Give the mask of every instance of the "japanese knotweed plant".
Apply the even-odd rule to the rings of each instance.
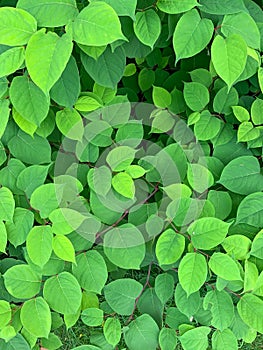
[[[263,45],[263,13],[260,0],[81,0],[1,0],[0,5],[0,149],[0,350],[63,349],[62,339],[58,337],[60,327],[72,328],[77,323],[85,323],[88,342],[75,349],[88,350],[172,350],[181,347],[185,350],[237,350],[243,342],[250,343],[263,331],[263,186],[262,163],[263,129],[263,73],[261,53]]]

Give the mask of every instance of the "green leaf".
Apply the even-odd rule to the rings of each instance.
[[[0,133],[0,137],[2,137],[6,129],[8,122],[10,113],[9,102],[8,100],[1,99],[0,102],[0,106],[1,120]]]
[[[213,24],[211,20],[206,18],[201,19],[200,15],[196,9],[192,9],[194,10],[189,11],[182,15],[177,24],[173,36],[173,46],[176,56],[176,62],[182,59],[194,56],[203,50],[207,46],[210,41],[212,37],[214,28]],[[197,4],[194,0],[191,3],[195,3],[193,7]]]
[[[76,260],[76,265],[73,265],[72,270],[73,274],[77,279],[80,285],[84,290],[95,293],[100,294],[102,289],[106,282],[108,277],[107,268],[106,264],[102,256],[96,251],[86,251],[88,252],[77,255]]]
[[[238,130],[238,142],[245,142],[249,141],[254,140],[259,137],[260,137],[260,131],[256,128],[254,128],[253,124],[250,122],[244,122],[240,124]]]
[[[73,140],[77,140],[81,141],[83,136],[84,130],[83,124],[81,116],[75,109],[66,108],[61,111],[56,112],[56,124],[58,128],[61,132],[64,135],[68,138]]]
[[[16,111],[14,107],[13,107],[12,111],[12,115],[13,119],[22,131],[23,131],[33,137],[33,136],[37,129],[38,128],[37,125],[34,124],[30,122],[24,118]]]
[[[190,82],[192,83],[185,83],[184,86],[184,90],[183,92],[185,101],[187,105],[191,110],[196,111],[201,111],[209,102],[209,98],[210,100],[208,89],[203,85],[199,83],[195,82]]]
[[[23,327],[30,333],[36,337],[43,337],[47,338],[51,329],[51,313],[48,305],[46,301],[41,297],[36,298],[32,299],[25,302],[22,307],[20,316]]]
[[[59,27],[68,24],[77,15],[78,11],[75,0],[41,0],[36,3],[34,0],[19,0],[16,7],[23,9],[29,13],[36,18],[39,27]]]
[[[63,185],[56,185],[52,183],[48,183],[38,187],[34,191],[31,196],[30,202],[32,207],[38,210],[39,210],[40,214],[42,218],[47,218],[51,212],[57,208],[59,206]]]
[[[10,99],[16,111],[27,121],[40,127],[41,122],[45,119],[48,113],[50,101],[48,96],[43,93],[26,75],[22,76],[13,78],[10,88]]]
[[[101,167],[91,169],[89,170],[87,178],[89,186],[97,195],[106,196],[108,192],[109,192],[111,188],[112,174],[110,170],[107,166],[99,166]]]
[[[163,133],[167,132],[172,129],[175,123],[175,119],[168,110],[157,110],[156,113],[152,113],[151,117],[153,117],[154,118],[152,124],[151,132],[154,133]],[[158,102],[162,103],[161,101]]]
[[[132,178],[129,174],[124,172],[121,172],[113,176],[112,181],[112,185],[114,189],[124,197],[133,199],[135,194],[135,186]]]
[[[45,348],[52,350],[54,350],[58,349],[63,345],[59,337],[56,335],[52,333],[50,333],[47,339],[41,339],[41,345]]]
[[[14,46],[25,45],[37,29],[37,22],[35,18],[27,12],[23,10],[11,7],[0,7],[0,43],[5,45]]]
[[[174,350],[177,344],[177,338],[176,331],[172,329],[166,328],[162,328],[159,334],[159,345],[160,343],[161,350]]]
[[[130,350],[135,350],[154,349],[158,346],[158,341],[159,329],[152,317],[147,314],[143,314],[137,318],[129,324],[129,329],[124,333],[124,337],[126,344]]]
[[[133,161],[135,156],[136,151],[132,148],[128,146],[118,146],[110,151],[107,156],[106,159],[107,163],[111,166],[112,171],[117,172],[125,170]]]
[[[165,89],[161,87],[155,86],[153,86],[152,96],[155,106],[159,108],[167,108],[171,103],[171,96],[169,92]]]
[[[194,190],[200,193],[202,193],[212,186],[213,186],[214,182],[214,178],[211,172],[204,166],[200,164],[188,164],[187,178],[190,185]]]
[[[243,156],[235,159],[229,162],[225,168],[224,168],[219,181],[222,185],[232,192],[237,193],[244,195],[252,194],[252,193],[260,191],[263,189],[263,177],[260,172],[260,165],[258,161],[255,157],[249,156]]]
[[[223,253],[217,252],[211,256],[211,257],[208,264],[209,264],[209,268],[218,276],[225,280],[230,281],[241,280],[240,271],[236,262],[229,256]]]
[[[20,130],[19,130],[18,134],[11,139],[8,143],[8,146],[12,155],[17,158],[26,163],[31,164],[36,164],[51,163],[51,148],[48,140],[35,134],[34,138]]]
[[[232,34],[237,34],[241,35],[249,47],[256,49],[260,49],[260,32],[255,21],[251,16],[251,15],[245,12],[241,12],[239,13],[226,15],[223,20],[221,30],[226,38]]]
[[[238,312],[243,321],[250,327],[261,333],[263,333],[263,321],[262,317],[263,307],[263,300],[251,294],[246,294],[242,296],[237,305]]]
[[[139,269],[145,255],[145,246],[143,236],[137,227],[129,223],[113,228],[106,233],[104,237],[104,251],[107,257],[111,262],[119,267],[126,269]]]
[[[128,3],[124,0],[100,0],[98,1],[103,1],[111,6],[119,16],[128,16],[132,18],[133,19],[135,19],[135,13],[137,2],[136,0],[130,0]]]
[[[232,322],[234,315],[234,307],[233,302],[230,296],[227,292],[214,289],[206,294],[203,302],[203,306],[205,310],[209,309],[211,311],[212,317],[211,325],[216,328],[222,331],[230,326]]]
[[[65,271],[55,276],[51,277],[47,279],[44,285],[43,294],[45,299],[49,305],[51,309],[57,312],[64,314],[73,314],[77,312],[81,304],[81,300],[82,296],[81,289],[76,279],[73,275]]]
[[[79,97],[75,105],[75,107],[78,111],[83,112],[90,112],[102,107],[102,101],[100,101],[98,97],[93,93],[88,93],[88,92],[84,95]]]
[[[111,317],[109,319],[108,317],[103,326],[103,331],[105,338],[110,345],[115,346],[118,344],[121,338],[121,324],[119,320],[119,319]]]
[[[84,310],[81,315],[81,319],[85,325],[92,327],[101,326],[103,322],[103,310],[96,308],[88,308]]]
[[[249,195],[242,200],[238,208],[237,213],[237,223],[245,223],[255,227],[259,227],[259,228],[263,226],[263,193],[261,192],[256,192]]]
[[[221,127],[222,124],[220,120],[214,116],[212,116],[209,112],[205,110],[200,114],[200,118],[196,121],[194,128],[194,133],[198,140],[200,141],[204,141],[212,139],[217,136],[217,135],[220,131]]]
[[[186,292],[188,296],[193,293],[199,290],[204,283],[207,277],[207,263],[205,258],[203,255],[196,253],[187,253],[180,262],[178,272],[179,281],[181,285]]]
[[[220,1],[216,0],[212,0],[208,2],[205,0],[199,0],[203,12],[207,12],[205,13],[220,15],[237,13],[243,11],[247,11],[247,10],[242,0],[222,0]]]
[[[232,87],[228,92],[228,86],[224,86],[217,92],[213,102],[213,107],[215,112],[222,114],[227,114],[227,115],[231,114],[232,110],[232,106],[237,104],[239,99],[238,93],[236,89]]]
[[[79,212],[75,210],[68,208],[60,208],[56,209],[50,213],[49,218],[51,220],[52,224],[52,232],[59,235],[59,234],[66,235],[78,229],[84,221],[87,218]]]
[[[15,203],[12,192],[7,188],[5,187],[1,187],[0,190],[0,220],[8,221],[12,222],[15,208]]]
[[[257,234],[254,238],[252,243],[251,252],[250,251],[251,255],[252,255],[261,259],[263,259],[263,230],[262,230],[257,233]]]
[[[0,320],[1,328],[7,325],[11,320],[12,313],[10,305],[8,302],[4,300],[0,300]]]
[[[73,37],[76,42],[80,44],[94,46],[99,46],[106,45],[113,42],[117,40],[127,40],[123,34],[122,34],[120,21],[116,13],[111,6],[104,2],[99,1],[95,1],[90,4],[82,10],[73,23]]]
[[[166,13],[172,14],[176,14],[189,11],[190,10],[194,7],[198,5],[197,1],[195,0],[186,0],[182,1],[178,0],[158,0],[157,3],[157,7],[162,11]]]
[[[255,285],[258,280],[258,271],[257,266],[253,263],[247,260],[245,262],[244,268],[245,272],[244,277],[244,292],[254,290]]]
[[[3,77],[9,75],[13,73],[21,67],[24,61],[25,57],[25,51],[24,47],[17,47],[9,49],[0,55],[0,77]]]
[[[61,76],[53,86],[50,91],[50,95],[52,99],[58,104],[65,107],[70,108],[75,104],[80,93],[80,79],[78,67],[75,58],[71,56]]]
[[[162,232],[164,225],[164,219],[160,217],[156,214],[151,214],[147,219],[145,225],[145,227],[149,237],[154,237],[161,233]]]
[[[250,118],[249,112],[244,107],[240,106],[232,106],[232,109],[234,114],[238,121],[243,122],[248,122]]]
[[[41,282],[41,276],[33,270],[30,266],[25,264],[13,266],[6,271],[4,275],[4,280],[5,286],[7,290],[10,294],[16,298],[22,299],[26,299],[31,298],[38,294],[40,292]]]
[[[97,83],[103,86],[111,89],[115,89],[117,84],[121,79],[123,75],[125,69],[126,63],[126,57],[124,49],[121,46],[116,48],[114,52],[111,51],[110,47],[107,48],[100,57],[96,60],[88,56],[81,53],[81,60],[84,67],[87,72],[92,78]]]
[[[57,236],[53,237],[52,245],[54,252],[60,259],[71,262],[75,263],[75,252],[74,247],[70,240],[66,236],[62,235],[55,235]]]
[[[191,224],[188,229],[188,232],[191,236],[191,240],[195,248],[200,249],[209,250],[217,246],[222,243],[226,236],[228,232],[229,228],[231,224],[225,222],[217,218],[212,218],[214,217],[208,218],[207,217],[198,219]]]
[[[50,226],[36,226],[31,229],[28,235],[26,241],[26,245],[28,254],[33,263],[41,267],[43,267],[49,260],[51,256],[52,250],[52,240],[53,236],[52,234],[52,230]]]
[[[198,292],[193,293],[189,296],[187,296],[187,294],[180,284],[177,284],[175,291],[174,296],[175,303],[179,311],[184,314],[190,319],[193,315],[195,315],[200,307],[201,302],[200,293]]]
[[[142,91],[146,91],[151,88],[151,87],[154,83],[155,79],[155,75],[154,71],[150,70],[145,67],[139,73],[138,78],[138,82],[139,86]]]
[[[225,251],[236,259],[239,260],[244,260],[246,257],[249,251],[251,245],[251,241],[248,237],[238,234],[233,235],[229,236],[222,241],[222,245]]]
[[[112,309],[113,310],[120,315],[130,315],[133,310],[135,301],[142,291],[143,287],[140,283],[135,280],[128,278],[124,278],[122,279],[118,279],[111,282],[104,287],[104,292],[105,298],[107,302]]]
[[[153,47],[161,33],[161,22],[160,18],[156,12],[152,9],[150,9],[145,11],[136,13],[135,21],[133,25],[134,27],[134,31],[138,39],[144,44],[151,47],[153,50]]]
[[[56,34],[52,32],[45,33],[46,29],[41,29],[32,36],[29,41],[26,50],[26,64],[30,77],[39,88],[46,94],[48,93],[51,88],[61,76],[70,58],[73,46],[71,38],[69,34],[65,34],[60,37]]]
[[[251,110],[251,118],[254,124],[257,125],[263,124],[263,100],[261,99],[257,99],[252,103]]]
[[[20,173],[17,178],[17,187],[21,190],[26,194],[28,198],[30,198],[35,189],[44,184],[46,178],[48,173],[49,167],[49,166],[36,165],[32,165],[32,166],[27,167],[23,170]]]
[[[129,165],[125,170],[126,174],[127,173],[134,179],[142,177],[144,174],[145,176],[146,171],[145,169],[138,165]]]
[[[16,207],[14,212],[13,221],[14,222],[7,222],[5,223],[9,242],[16,247],[22,244],[26,241],[27,236],[33,225],[34,219],[34,214],[30,211],[26,209],[22,208]]]
[[[208,347],[208,341],[207,337],[211,330],[209,327],[206,327],[202,326],[192,329],[191,329],[184,333],[179,339],[182,345],[185,350],[206,350]]]
[[[247,57],[247,46],[245,41],[240,35],[236,34],[231,34],[225,39],[219,35],[214,39],[211,49],[212,62],[217,73],[221,79],[225,81],[228,86],[229,91],[231,87],[241,74],[245,68]]]
[[[218,330],[215,331],[212,336],[212,345],[214,350],[228,349],[231,350],[238,350],[238,344],[237,339],[234,333],[229,329],[226,329],[222,331]]]
[[[185,238],[171,229],[167,229],[160,235],[157,241],[156,248],[156,256],[160,265],[167,265],[172,264],[179,260],[179,259],[182,255],[184,251],[185,245]]]
[[[106,122],[101,120],[99,121],[94,121],[87,124],[84,130],[84,137],[86,138],[85,142],[89,141],[90,142],[96,146],[102,147],[106,147],[111,145],[112,143],[112,139],[111,137],[113,130],[110,125]]]
[[[174,278],[168,273],[158,274],[155,280],[155,286],[154,286],[156,294],[162,303],[164,304],[172,297],[174,289]]]

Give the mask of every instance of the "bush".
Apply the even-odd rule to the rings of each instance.
[[[57,349],[62,346],[58,331],[63,324],[68,329],[81,322],[85,327],[86,345],[73,349],[92,350],[128,349],[133,350],[172,350],[179,346],[186,350],[235,350],[243,342],[252,343],[258,332],[263,333],[263,187],[262,164],[263,129],[263,72],[261,61],[263,13],[258,1],[244,0],[157,0],[89,0],[40,0],[3,0],[0,9],[0,165],[0,249],[2,256],[0,267],[0,350]]]

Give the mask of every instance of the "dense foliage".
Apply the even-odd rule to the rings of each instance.
[[[0,350],[57,349],[64,346],[55,331],[63,325],[69,328],[80,322],[85,323],[89,343],[78,348],[82,350],[173,350],[179,345],[185,350],[236,350],[243,342],[252,343],[258,333],[263,333],[263,186],[262,163],[263,129],[263,69],[261,65],[261,50],[263,46],[263,12],[258,1],[244,0],[105,0],[1,0],[0,5],[0,234]]]

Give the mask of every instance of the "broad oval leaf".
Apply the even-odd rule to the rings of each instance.
[[[26,242],[27,251],[29,256],[33,263],[41,267],[43,267],[49,260],[51,256],[52,250],[52,240],[53,236],[51,226],[34,226],[30,231],[27,237]]]
[[[197,1],[195,0],[158,0],[157,3],[157,7],[162,11],[166,13],[172,14],[176,14],[189,11],[190,10],[194,7],[198,5]]]
[[[262,317],[263,307],[263,300],[258,297],[248,293],[242,296],[237,305],[238,312],[243,321],[250,327],[261,333],[263,333],[263,321]]]
[[[255,227],[259,228],[263,226],[263,193],[261,192],[255,192],[251,194],[250,194],[243,199],[240,204],[237,211],[237,220],[236,218],[237,223],[245,223]]]
[[[156,248],[156,256],[160,265],[167,265],[175,263],[181,256],[183,254],[185,246],[185,238],[171,229],[168,229],[162,233],[159,237],[157,241]]]
[[[208,264],[209,264],[209,268],[218,276],[228,281],[232,281],[241,280],[240,271],[236,262],[229,256],[223,253],[217,252],[211,256],[211,257]]]
[[[190,82],[192,83],[185,83],[184,86],[184,90],[183,92],[185,101],[188,107],[194,111],[200,111],[205,108],[205,107],[209,102],[210,98],[208,89],[203,85],[199,83],[195,82]]]
[[[121,338],[121,324],[118,318],[114,318],[110,317],[109,319],[108,317],[103,326],[103,331],[105,338],[110,345],[115,346],[118,344]]]
[[[66,261],[75,263],[75,252],[74,247],[70,240],[70,239],[63,235],[55,235],[57,236],[53,237],[52,246],[54,253],[61,259]]]
[[[153,47],[159,36],[161,32],[161,22],[160,18],[154,10],[150,9],[142,12],[137,12],[134,24],[134,31],[138,39],[144,44],[153,48]]]
[[[0,220],[11,222],[13,221],[13,217],[15,208],[15,203],[13,195],[9,188],[5,187],[1,187],[0,190]]]
[[[25,51],[24,47],[17,47],[9,49],[0,55],[0,77],[3,77],[9,75],[13,73],[21,67],[24,61],[25,57]]]

